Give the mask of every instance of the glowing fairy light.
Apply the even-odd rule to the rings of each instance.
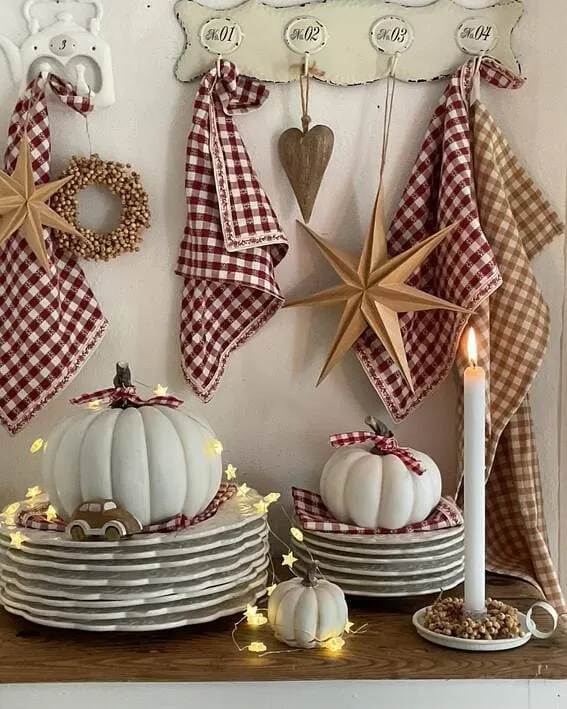
[[[237,468],[231,464],[229,464],[226,469],[225,474],[228,481],[232,480],[236,478]]]
[[[294,553],[290,551],[289,553],[282,555],[282,566],[286,566],[292,569],[294,564],[298,559],[292,554]]]
[[[156,396],[161,397],[167,396],[168,392],[168,387],[162,385],[158,383],[156,387],[153,391],[153,392]]]
[[[30,453],[34,454],[40,451],[41,451],[44,446],[45,441],[41,438],[37,438],[32,444],[29,449]]]
[[[249,493],[250,489],[246,483],[242,483],[241,485],[237,486],[237,496],[240,497],[244,497]]]
[[[260,642],[251,642],[247,647],[248,651],[254,653],[261,653],[266,651],[267,647],[264,643]]]
[[[42,494],[42,491],[40,487],[36,485],[37,486],[29,487],[26,493],[26,498],[31,500],[33,501],[34,499]]]
[[[28,538],[23,535],[19,530],[15,532],[10,534],[10,542],[9,547],[17,549],[21,549],[23,542],[28,541]]]
[[[304,538],[302,531],[295,527],[291,527],[290,530],[291,535],[299,542],[303,542]]]
[[[334,637],[322,643],[322,647],[324,647],[334,652],[340,651],[344,647],[345,643],[344,639],[340,637]]]

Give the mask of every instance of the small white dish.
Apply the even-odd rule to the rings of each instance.
[[[525,634],[521,637],[509,639],[493,640],[477,640],[460,638],[438,634],[424,627],[423,622],[425,614],[429,607],[427,607],[415,612],[412,618],[412,622],[418,634],[428,641],[441,646],[457,650],[489,652],[514,649],[525,644],[533,637],[526,627],[526,615],[519,613],[522,623],[522,627]]]

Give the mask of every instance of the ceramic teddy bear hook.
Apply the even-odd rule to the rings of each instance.
[[[95,107],[104,107],[113,104],[115,99],[111,52],[109,46],[99,35],[103,13],[102,0],[28,0],[22,10],[28,26],[29,35],[20,47],[4,36],[0,35],[0,47],[6,55],[14,81],[20,84],[22,92],[29,82],[41,73],[51,72],[75,86],[79,95],[88,95],[90,91]],[[51,24],[42,27],[34,12],[38,5],[45,6],[45,11],[52,10],[53,20]]]

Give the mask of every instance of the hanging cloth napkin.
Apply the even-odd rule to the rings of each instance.
[[[529,402],[526,396],[542,361],[549,340],[549,319],[548,310],[532,271],[530,261],[555,237],[565,232],[561,221],[518,161],[486,108],[478,101],[471,109],[474,172],[479,213],[483,230],[491,246],[503,278],[503,284],[475,314],[473,321],[481,342],[479,361],[489,363],[490,387],[488,400],[491,417],[486,455],[488,478],[486,492],[487,534],[487,567],[493,571],[514,575],[539,584],[548,600],[561,612],[567,611],[548,547],[542,500],[541,477]],[[457,360],[461,374],[468,365],[462,352]]]
[[[235,64],[221,60],[219,77],[215,68],[203,77],[195,103],[193,125],[188,139],[186,171],[186,188],[188,215],[186,230],[181,245],[176,273],[184,278],[180,334],[183,370],[186,378],[198,396],[207,402],[216,391],[230,354],[263,326],[283,304],[283,298],[275,278],[274,269],[286,254],[288,245],[269,200],[260,184],[245,147],[234,125],[233,116],[260,107],[269,95],[265,86],[239,74]]]
[[[53,266],[51,274],[47,273],[20,235],[12,236],[0,251],[0,421],[13,435],[22,429],[30,419],[70,382],[103,337],[107,324],[83,272],[73,256],[56,247],[49,237],[49,230],[44,230],[49,258]],[[76,95],[72,87],[54,75],[33,80],[17,104],[10,124],[5,163],[6,170],[10,175],[15,167],[22,136],[25,130],[30,141],[32,162],[36,185],[49,182],[51,147],[46,91],[47,84],[62,103],[84,115],[93,109],[89,98]]]
[[[389,232],[388,249],[390,256],[394,257],[434,233],[452,224],[458,225],[454,233],[439,246],[416,273],[407,283],[472,311],[500,286],[502,281],[494,257],[480,224],[474,197],[468,106],[461,94],[462,74],[471,70],[465,65],[455,73],[436,110]],[[394,420],[402,421],[442,382],[451,370],[468,316],[447,311],[434,310],[403,314],[400,319],[405,347],[414,387],[412,391],[378,339],[369,328],[358,341],[356,349],[358,358]],[[485,78],[497,86],[515,88],[521,86],[522,80],[509,73],[496,72],[491,62],[487,61],[481,66]]]

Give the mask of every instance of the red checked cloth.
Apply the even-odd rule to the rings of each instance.
[[[213,517],[224,503],[232,498],[236,492],[235,484],[221,483],[219,490],[207,508],[201,514],[189,520],[185,515],[181,514],[164,523],[149,525],[143,528],[142,533],[162,533],[183,530]],[[66,528],[66,524],[62,519],[58,518],[50,522],[45,516],[50,502],[46,500],[30,507],[22,509],[17,513],[16,522],[19,527],[29,528],[38,530],[64,532]],[[23,505],[30,504],[26,501]]]
[[[464,66],[455,73],[436,110],[389,232],[388,241],[389,256],[394,257],[437,231],[454,223],[458,224],[456,231],[439,246],[416,273],[407,283],[472,311],[499,287],[502,281],[494,256],[480,223],[474,195],[468,107],[461,93],[462,72],[469,70]],[[394,420],[402,421],[445,379],[452,367],[468,316],[446,311],[435,310],[403,314],[400,319],[407,357],[415,389],[413,393],[381,343],[369,328],[357,342],[356,350],[358,358]],[[502,87],[519,87],[523,81],[510,73],[499,71],[497,63],[487,60],[482,65],[482,75],[492,84]]]
[[[347,534],[352,535],[385,535],[431,531],[456,527],[463,525],[463,520],[460,510],[452,500],[443,498],[427,519],[419,523],[413,524],[397,530],[377,529],[370,529],[342,523],[334,519],[318,494],[304,489],[293,487],[292,494],[296,515],[304,530]]]
[[[13,435],[21,430],[31,418],[70,382],[103,337],[107,324],[83,272],[74,257],[56,247],[49,237],[49,230],[44,230],[49,258],[53,265],[52,274],[48,275],[20,235],[12,236],[0,251],[0,421]],[[47,84],[62,103],[81,113],[88,113],[92,108],[89,98],[77,96],[69,85],[54,76],[33,80],[17,104],[10,124],[5,163],[7,172],[11,174],[15,167],[22,135],[26,128],[31,147],[32,162],[36,184],[49,182],[51,147],[46,92]]]
[[[288,245],[269,200],[261,186],[233,120],[233,116],[260,107],[269,95],[266,87],[256,81],[240,75],[234,64],[222,60],[220,78],[214,69],[203,77],[195,102],[193,126],[188,139],[186,169],[187,225],[180,249],[176,273],[185,279],[182,303],[180,335],[183,372],[194,391],[204,401],[209,401],[218,387],[230,354],[263,326],[283,304],[283,298],[275,278],[274,269],[287,253]]]
[[[543,510],[541,477],[528,393],[541,364],[548,343],[550,326],[548,310],[532,270],[531,261],[553,238],[564,233],[564,225],[516,158],[492,117],[481,103],[476,103],[471,110],[471,124],[476,191],[482,227],[494,253],[503,277],[503,284],[479,309],[472,320],[480,338],[479,362],[488,370],[490,382],[488,400],[491,416],[486,454],[487,568],[537,583],[558,612],[567,612],[566,606],[549,551]],[[458,360],[460,372],[468,365],[462,355]]]

